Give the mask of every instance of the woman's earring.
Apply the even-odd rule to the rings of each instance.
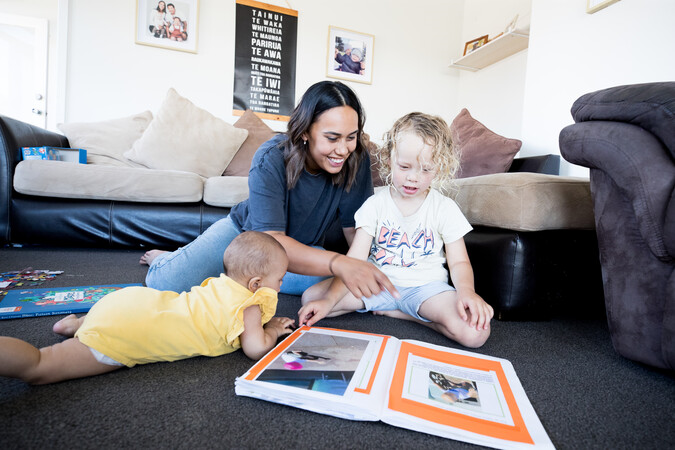
[[[303,140],[303,146],[307,146],[307,140]]]

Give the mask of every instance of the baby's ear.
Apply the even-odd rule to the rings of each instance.
[[[248,283],[248,287],[249,291],[254,292],[258,290],[261,286],[261,284],[262,278],[258,276],[250,279]]]

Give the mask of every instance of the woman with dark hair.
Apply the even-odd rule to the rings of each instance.
[[[274,237],[284,246],[289,258],[289,267],[281,288],[282,293],[300,295],[307,288],[329,276],[339,276],[356,297],[373,295],[384,289],[396,292],[387,277],[372,264],[321,248],[327,228],[338,219],[349,244],[355,233],[354,213],[373,192],[368,152],[361,141],[365,116],[358,98],[350,88],[341,82],[323,81],[310,86],[292,113],[286,133],[277,135],[260,147],[254,156],[249,174],[249,198],[233,207],[227,217],[216,222],[191,243],[173,252],[149,251],[139,261],[150,266],[146,279],[146,285],[153,288],[181,292],[201,283],[206,278],[219,275],[223,271],[222,255],[229,244],[239,233],[250,230],[266,232]]]
[[[149,27],[150,32],[157,38],[166,37],[165,24],[166,8],[166,4],[164,0],[160,0],[156,8],[152,10],[151,15],[151,19]]]

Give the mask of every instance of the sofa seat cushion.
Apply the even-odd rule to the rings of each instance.
[[[529,231],[575,229],[594,229],[594,218],[589,179],[532,173],[500,173],[460,179],[456,180],[458,191],[455,199],[468,221],[473,225],[494,227],[519,231]]]
[[[51,197],[141,202],[170,203],[197,202],[202,199],[204,179],[197,174],[179,171],[99,165],[88,165],[46,160],[25,160],[17,164],[14,176],[14,189],[20,194]]]
[[[204,184],[204,202],[211,206],[223,207],[230,208],[248,198],[249,194],[248,183],[248,177],[244,176],[221,176],[208,178]]]

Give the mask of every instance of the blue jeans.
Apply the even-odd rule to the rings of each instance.
[[[153,261],[147,273],[145,282],[148,287],[160,290],[168,290],[177,292],[188,291],[194,286],[198,286],[206,279],[210,277],[218,277],[223,271],[223,253],[230,243],[241,231],[228,216],[227,217],[216,222],[212,225],[193,241],[173,252],[161,254]],[[301,295],[306,289],[328,277],[303,275],[287,272],[282,282],[281,293],[293,295]]]

